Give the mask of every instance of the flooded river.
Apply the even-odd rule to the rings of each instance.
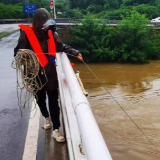
[[[149,64],[143,65],[117,64],[90,64],[88,65],[100,80],[107,89],[107,91],[101,86],[99,82],[87,68],[84,64],[76,64],[75,69],[80,71],[80,76],[86,89],[89,93],[88,99],[92,107],[93,112],[97,121],[110,152],[113,160],[160,160],[160,61],[154,61]],[[114,99],[109,95],[111,94],[114,98]]]

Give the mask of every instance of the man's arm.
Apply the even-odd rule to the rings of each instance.
[[[81,53],[77,50],[65,44],[63,44],[63,43],[60,39],[57,33],[55,33],[54,36],[55,41],[56,45],[57,52],[62,52],[69,53],[67,54],[74,56],[72,57],[77,57],[77,60],[78,58],[81,62],[83,59]]]

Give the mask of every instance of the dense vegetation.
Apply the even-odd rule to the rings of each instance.
[[[77,0],[56,0],[55,5],[56,3],[56,12],[62,14],[58,14],[57,17],[65,17],[70,18],[68,17],[75,18],[81,18],[89,12],[93,14],[98,18],[111,19],[121,19],[121,15],[125,16],[127,12],[133,9],[139,13],[144,14],[145,14],[148,19],[151,19],[159,16],[160,10],[160,0]],[[40,7],[44,7],[49,10],[49,0],[1,0],[0,7],[0,19],[5,18],[22,18],[27,16],[23,14],[23,4],[37,4],[39,8]],[[10,14],[10,10],[14,10],[15,15]]]
[[[68,43],[81,51],[86,61],[95,62],[107,62],[140,63],[146,63],[153,59],[160,59],[160,47],[159,42],[160,36],[159,32],[151,27],[147,27],[148,20],[159,16],[160,10],[160,0],[84,0],[74,0],[64,1],[60,0],[55,2],[56,6],[57,18],[65,17],[70,18],[83,18],[83,26],[77,26],[76,29],[71,29],[71,34],[74,40],[70,40],[66,43]],[[23,4],[37,4],[38,7],[44,7],[49,11],[49,1],[43,0],[1,0],[0,7],[0,19],[7,18],[24,18],[28,16],[23,13]],[[121,20],[117,27],[106,27],[106,22],[113,19],[117,20]],[[101,19],[101,26],[96,19]]]
[[[73,39],[68,41],[68,43],[81,51],[86,61],[91,62],[114,62],[144,63],[148,63],[150,59],[160,59],[160,47],[159,43],[160,37],[153,28],[147,26],[148,21],[146,17],[133,10],[127,16],[122,18],[122,20],[117,27],[108,27],[104,24],[98,25],[98,21],[94,20],[94,17],[88,14],[83,21],[83,25],[75,28],[71,29],[71,35],[73,35]]]

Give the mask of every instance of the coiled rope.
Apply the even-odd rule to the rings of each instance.
[[[22,109],[25,109],[27,102],[29,107],[29,102],[34,100],[35,96],[37,99],[36,95],[37,91],[41,90],[43,86],[47,83],[47,76],[46,76],[44,68],[41,68],[41,73],[42,71],[44,75],[46,80],[45,84],[42,84],[42,83],[39,76],[40,69],[40,65],[38,60],[34,52],[30,50],[26,49],[22,49],[18,51],[15,57],[12,62],[12,66],[15,70],[16,68],[17,85],[16,87],[17,91],[18,105],[20,109],[21,113],[21,117],[22,115]],[[36,103],[35,104],[36,106]]]

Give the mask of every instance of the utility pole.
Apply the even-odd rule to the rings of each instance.
[[[54,17],[56,20],[56,16],[55,5],[55,0],[54,2]]]
[[[52,14],[52,18],[53,16],[53,8],[54,10],[54,19],[56,19],[56,15],[55,6],[55,1],[51,0],[53,1],[50,1],[50,7]]]

